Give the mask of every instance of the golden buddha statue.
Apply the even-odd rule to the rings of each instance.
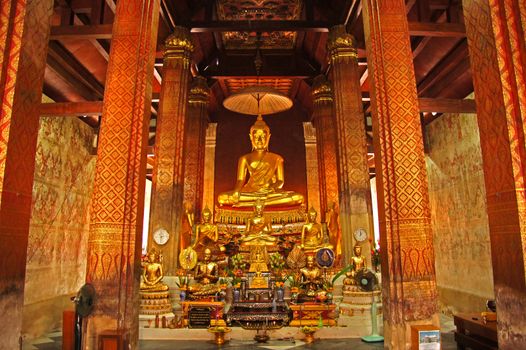
[[[256,202],[254,206],[254,212],[252,216],[248,219],[246,227],[244,236],[240,240],[240,246],[271,246],[276,244],[277,239],[270,235],[272,231],[271,224],[267,222],[263,214],[264,205],[260,198]]]
[[[264,246],[259,246],[251,252],[250,265],[249,272],[269,272],[268,267],[266,259],[266,247]]]
[[[355,277],[357,273],[361,270],[367,270],[367,265],[366,258],[361,253],[361,249],[362,249],[360,245],[356,244],[354,247],[354,256],[350,260],[352,267],[346,274],[347,277],[343,280],[344,285],[356,285]]]
[[[303,225],[302,229],[301,238],[301,243],[300,247],[307,252],[314,252],[322,248],[332,249],[333,247],[331,244],[323,242],[323,232],[322,225],[316,222],[317,214],[316,210],[312,206],[307,215],[307,222]]]
[[[195,249],[200,255],[207,248],[216,253],[225,251],[224,246],[217,246],[218,236],[218,230],[217,225],[211,222],[212,218],[212,214],[209,208],[206,206],[202,212],[202,223],[197,225],[195,229],[196,233],[195,241],[191,248]]]
[[[271,134],[269,128],[260,115],[250,130],[250,138],[252,146],[252,152],[244,155],[238,159],[237,181],[232,191],[221,193],[218,197],[218,201],[220,205],[231,205],[234,207],[248,207],[253,206],[256,200],[261,199],[266,206],[285,205],[295,205],[303,203],[303,195],[290,191],[284,191],[282,188],[284,183],[283,158],[279,155],[268,151],[268,146]],[[250,177],[246,182],[247,172]]]
[[[203,260],[198,262],[195,268],[194,275],[194,279],[198,282],[195,284],[190,286],[188,290],[189,290],[191,296],[205,296],[212,295],[219,291],[220,289],[216,284],[219,278],[219,268],[217,263],[211,260],[212,253],[210,249],[206,248],[204,252]]]
[[[168,286],[161,282],[164,276],[161,262],[160,255],[156,250],[152,249],[148,254],[147,261],[143,262],[142,265],[143,269],[142,278],[140,285],[140,291],[157,292],[168,291]]]
[[[315,265],[314,256],[312,255],[307,256],[306,266],[300,270],[301,274],[301,283],[308,296],[312,296],[322,287],[323,283],[322,274],[322,270]]]

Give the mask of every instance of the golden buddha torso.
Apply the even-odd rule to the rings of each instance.
[[[268,151],[268,145],[270,137],[270,129],[259,116],[256,122],[251,128],[250,135],[253,151],[240,157],[238,161],[237,178],[236,184],[234,190],[222,193],[218,197],[218,201],[220,205],[231,205],[234,207],[248,207],[253,206],[256,200],[261,199],[266,206],[283,205],[295,205],[303,203],[303,195],[290,191],[284,191],[282,188],[284,183],[283,158],[279,155]]]

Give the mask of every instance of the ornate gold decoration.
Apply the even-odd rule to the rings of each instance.
[[[186,270],[190,270],[194,268],[196,266],[197,262],[197,253],[192,247],[188,247],[181,251],[181,252],[179,256],[179,263],[182,268]]]
[[[348,58],[357,59],[356,41],[354,37],[350,34],[346,32],[345,25],[337,25],[332,27],[329,33],[328,41],[327,45],[332,62],[333,61],[343,58]]]
[[[273,225],[277,225],[300,224],[298,232],[301,232],[301,226],[305,217],[305,209],[302,205],[298,207],[289,209],[285,208],[281,209],[277,208],[263,212],[265,217]],[[239,208],[221,207],[216,207],[215,212],[215,219],[218,223],[230,225],[246,225],[247,221],[252,215],[253,211]]]
[[[175,26],[173,33],[165,40],[165,47],[164,58],[180,58],[185,60],[189,62],[191,53],[193,52],[194,46],[191,39],[190,32],[186,27]]]
[[[329,81],[325,75],[321,74],[314,78],[311,92],[315,104],[320,103],[325,101],[329,102],[333,102],[333,94],[332,87]]]
[[[190,104],[208,104],[209,102],[210,89],[209,89],[206,78],[201,76],[197,76],[193,78],[190,86],[190,90],[188,100]]]

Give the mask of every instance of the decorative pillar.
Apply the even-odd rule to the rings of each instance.
[[[203,185],[203,195],[202,208],[208,206],[211,211],[214,211],[215,205],[214,185],[215,177],[215,161],[216,139],[217,123],[209,123],[206,129],[205,144],[204,168]]]
[[[122,336],[133,350],[138,346],[138,293],[140,277],[142,226],[146,164],[146,151],[152,89],[151,84],[153,74],[159,11],[159,1],[128,0],[117,3],[105,90],[103,111],[98,144],[98,150],[92,204],[90,232],[88,243],[87,282],[95,286],[96,300],[93,314],[89,316],[86,331],[86,349],[97,349],[97,337],[104,332],[116,332]]]
[[[208,87],[206,78],[200,76],[196,76],[191,83],[188,100],[188,105],[185,136],[184,155],[184,191],[183,200],[184,206],[193,211],[196,222],[200,220],[200,214],[202,210],[201,205],[203,194],[204,163],[206,127],[208,120],[207,110],[209,101],[210,92]],[[191,243],[191,228],[187,219],[183,218],[179,249],[183,249]]]
[[[0,349],[19,349],[19,338],[21,334],[26,258],[30,222],[36,147],[39,124],[39,114],[53,6],[53,0],[34,1],[8,0],[0,3],[0,93],[1,100],[0,121],[0,246],[4,248],[0,257],[0,324],[2,324],[2,336],[0,340]]]
[[[365,120],[363,112],[359,71],[355,39],[345,31],[345,25],[339,25],[332,28],[329,33],[328,46],[332,66],[331,74],[334,90],[334,108],[337,131],[338,159],[339,161],[338,174],[340,195],[339,200],[339,215],[342,233],[342,251],[346,262],[353,254],[353,248],[354,244],[353,233],[360,228],[364,229],[371,239],[373,238],[372,211],[366,141]],[[361,243],[363,253],[368,256],[370,262],[370,242],[366,240]]]
[[[337,136],[336,123],[333,112],[333,97],[331,85],[325,75],[320,75],[315,77],[312,87],[312,95],[314,108],[312,118],[316,128],[316,135],[318,158],[320,193],[320,217],[323,222],[330,221],[328,226],[330,242],[333,246],[338,261],[340,261],[342,252],[341,245],[341,232],[339,222],[336,215],[338,210],[339,196],[338,172]]]
[[[303,124],[305,144],[306,154],[307,187],[307,200],[308,206],[307,210],[312,207],[315,208],[318,213],[320,213],[320,189],[318,167],[318,153],[316,139],[316,130],[311,122],[304,122]]]
[[[184,182],[184,168],[183,151],[185,137],[187,102],[190,75],[189,64],[193,47],[189,30],[182,27],[176,27],[173,34],[166,39],[161,90],[155,149],[155,160],[153,176],[150,222],[149,248],[155,248],[162,251],[164,258],[164,264],[165,274],[174,275],[176,271],[178,254],[182,232],[181,228],[184,212],[183,204]],[[164,244],[159,244],[152,238],[159,229],[167,230],[169,237],[168,241]]]
[[[495,294],[498,312],[498,335],[499,349],[513,349],[526,348],[526,320],[523,312],[526,308],[526,173],[526,153],[525,144],[526,122],[526,3],[522,0],[498,1],[463,0],[463,7],[477,106],[477,115],[479,128],[485,180],[488,219],[489,223]]]
[[[382,290],[384,302],[384,327],[385,345],[391,349],[405,349],[410,347],[410,324],[433,324],[438,326],[437,299],[434,264],[434,256],[424,150],[412,56],[404,0],[363,0],[363,8],[369,75],[371,79],[371,94],[378,200],[380,223],[380,236],[382,275]]]

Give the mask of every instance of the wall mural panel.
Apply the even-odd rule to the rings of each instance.
[[[89,228],[89,211],[96,157],[90,154],[94,131],[86,124],[76,118],[41,117],[40,121],[33,190],[32,213],[28,246],[24,309],[24,332],[31,336],[37,336],[60,325],[62,307],[61,300],[75,294],[84,283],[86,270],[86,253]],[[45,304],[49,309],[44,308],[36,315],[31,306]],[[58,308],[60,312],[56,314],[54,308]]]
[[[449,313],[484,309],[484,300],[494,298],[489,229],[486,204],[486,198],[481,150],[476,114],[445,114],[426,128],[429,151],[427,162],[432,225],[433,229],[436,263],[436,277],[442,311]]]

